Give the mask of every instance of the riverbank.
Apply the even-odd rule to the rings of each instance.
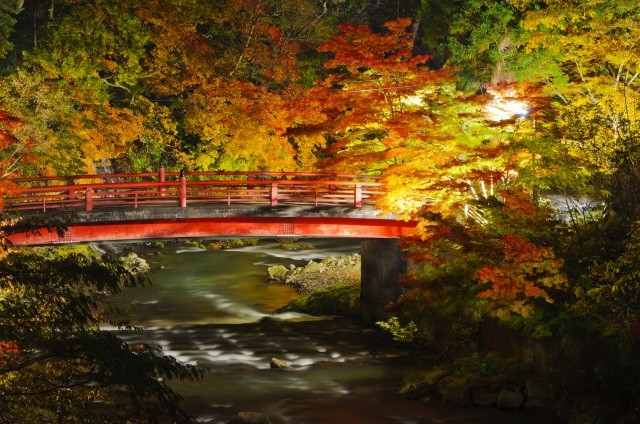
[[[321,316],[325,315],[340,316],[355,318],[360,316],[360,276],[361,260],[359,254],[353,254],[339,257],[329,256],[320,261],[309,261],[305,266],[297,267],[293,265],[287,267],[280,265],[268,267],[269,280],[284,284],[294,287],[302,296],[293,299],[286,305],[276,311],[276,313],[297,312]]]
[[[499,372],[482,372],[479,365],[477,371],[457,365],[446,367],[436,365],[439,360],[431,359],[432,366],[425,367],[426,371],[413,373],[405,379],[398,391],[405,398],[423,403],[441,403],[461,407],[492,407],[501,410],[529,410],[543,415],[547,423],[560,423],[564,421],[549,413],[554,388],[538,379],[531,378],[517,370],[511,362],[510,367],[501,367]],[[359,317],[359,282],[354,277],[359,274],[360,259],[358,254],[340,258],[327,258],[320,262],[311,261],[303,267],[287,266],[276,266],[268,268],[269,280],[294,286],[302,295],[277,311],[280,313],[294,311],[317,315],[330,315]],[[404,340],[411,343],[397,343],[413,354],[422,349],[409,337]],[[395,337],[401,329],[386,325],[382,325]],[[507,363],[508,361],[495,357],[489,361]]]

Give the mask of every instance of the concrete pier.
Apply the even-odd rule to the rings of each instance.
[[[400,276],[407,272],[407,263],[399,246],[397,239],[362,239],[361,244],[361,316],[365,322],[373,323],[377,321],[386,319],[390,316],[385,309],[388,304],[398,298],[402,292],[402,288],[399,283]]]

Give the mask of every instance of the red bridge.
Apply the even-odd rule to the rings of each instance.
[[[61,211],[74,211],[74,216],[64,237],[60,238],[55,232],[42,229],[38,233],[23,233],[7,237],[15,244],[50,244],[75,242],[207,237],[330,237],[393,238],[412,233],[416,223],[399,221],[391,216],[381,216],[374,206],[375,200],[384,193],[384,187],[377,176],[308,173],[226,172],[167,172],[162,168],[156,173],[80,175],[60,177],[45,177],[14,180],[20,188],[18,196],[5,198],[4,212],[17,212],[21,214],[49,214]]]

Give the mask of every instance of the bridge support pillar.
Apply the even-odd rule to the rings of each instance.
[[[390,315],[384,310],[387,304],[397,299],[402,292],[399,282],[400,276],[407,271],[407,263],[404,258],[397,239],[362,239],[361,244],[361,293],[360,297],[361,309],[361,316],[365,322],[373,323],[377,321],[387,319]]]

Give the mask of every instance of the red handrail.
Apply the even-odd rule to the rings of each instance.
[[[4,211],[17,210],[83,209],[87,211],[112,207],[166,206],[171,205],[186,207],[190,204],[267,204],[273,206],[281,204],[332,205],[359,207],[365,204],[372,204],[374,199],[383,192],[382,184],[378,181],[381,177],[361,175],[281,172],[277,173],[261,172],[190,172],[186,173],[166,172],[161,168],[158,173],[76,175],[53,177],[21,178],[14,180],[21,189],[18,195],[5,198]],[[51,184],[62,181],[66,184]]]
[[[364,175],[356,174],[322,173],[278,172],[249,171],[245,172],[231,171],[206,171],[202,172],[185,172],[184,174],[191,177],[207,177],[220,180],[237,179],[244,180],[257,178],[266,180],[287,178],[294,179],[326,179],[351,180],[376,181],[382,178],[381,176]],[[50,176],[38,177],[16,178],[11,181],[17,183],[26,183],[32,185],[37,182],[45,184],[57,181],[63,181],[70,185],[80,184],[84,181],[89,180],[122,180],[122,182],[129,179],[133,180],[138,179],[145,178],[149,181],[160,178],[173,177],[177,177],[182,173],[178,171],[166,171],[161,167],[158,172],[126,173],[102,174],[83,174],[63,176]]]

